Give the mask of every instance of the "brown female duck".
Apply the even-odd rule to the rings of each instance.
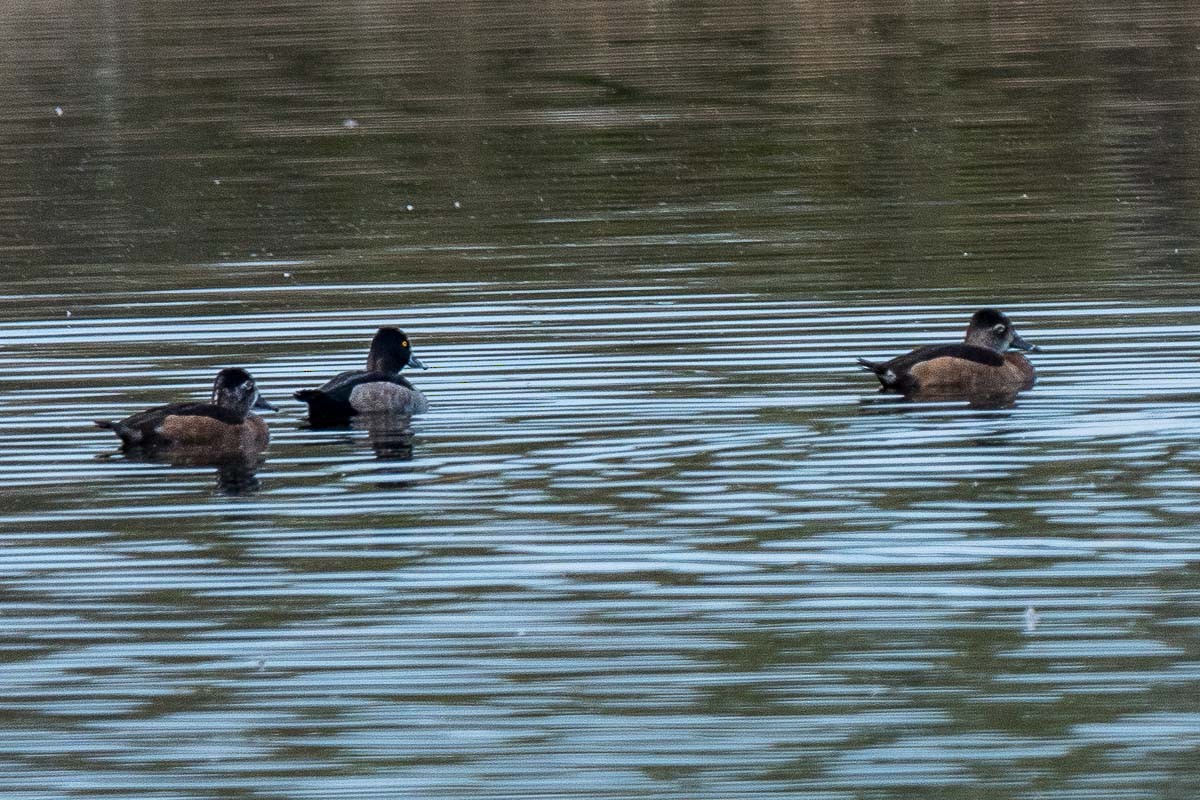
[[[1027,342],[1019,335],[1006,315],[994,309],[981,309],[972,316],[963,343],[924,346],[885,362],[876,363],[860,358],[858,363],[875,374],[881,382],[883,391],[893,391],[920,399],[1014,395],[1033,386],[1036,379],[1034,367],[1025,356],[1011,350],[1038,351],[1037,347]]]

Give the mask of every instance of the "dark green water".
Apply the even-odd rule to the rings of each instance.
[[[806,800],[1190,798],[1200,789],[1200,512],[1200,280],[1196,268],[1200,181],[1200,14],[1189,4],[408,3],[15,2],[0,9],[0,436],[0,794],[7,798],[802,798]],[[92,421],[207,392],[216,369],[245,365],[277,406],[270,449],[256,473],[128,460]],[[853,362],[959,337],[972,310],[1002,307],[1034,343],[1040,383],[1008,409],[908,403],[882,395]],[[314,432],[289,394],[361,363],[372,331],[400,323],[431,370],[414,375],[432,410],[410,422]]]

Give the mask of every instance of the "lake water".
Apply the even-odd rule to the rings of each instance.
[[[0,7],[0,270],[0,706],[3,797],[260,798],[1040,798],[1193,798],[1200,789],[1200,273],[1200,13],[1188,2],[881,4],[554,2],[30,3]],[[247,366],[274,403],[271,445],[258,469],[176,465],[127,459],[90,421],[207,393],[217,368]],[[1002,307],[1038,352],[1039,384],[1006,409],[888,397],[853,362],[960,337],[971,311]],[[290,393],[362,363],[373,330],[384,323],[404,326],[429,370],[414,375],[432,410],[408,422],[313,431]]]

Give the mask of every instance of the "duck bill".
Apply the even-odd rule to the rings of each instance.
[[[272,411],[277,411],[277,408],[266,400],[259,394],[256,393],[255,402],[251,408]]]
[[[415,368],[424,370],[429,369],[421,360],[414,355],[410,355],[409,359],[407,362],[406,366],[410,368]]]
[[[1023,339],[1020,335],[1014,333],[1013,339],[1009,344],[1009,348],[1019,350],[1030,352],[1040,352],[1040,347],[1032,344]]]

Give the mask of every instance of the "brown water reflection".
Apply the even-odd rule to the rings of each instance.
[[[1197,449],[1196,125],[1200,18],[1186,3],[734,4],[303,2],[285,4],[11,3],[0,6],[0,161],[0,432],[0,574],[3,796],[424,797],[1153,798],[1194,794],[1200,730],[1195,614]],[[206,391],[215,369],[246,365],[280,408],[265,459],[237,494],[219,469],[117,458],[90,422]],[[964,319],[983,304],[1005,308],[1040,345],[1037,386],[1000,410],[882,397],[853,361],[960,337]],[[394,424],[312,430],[290,392],[361,364],[364,338],[382,324],[403,324],[434,368],[414,377],[432,411]]]

